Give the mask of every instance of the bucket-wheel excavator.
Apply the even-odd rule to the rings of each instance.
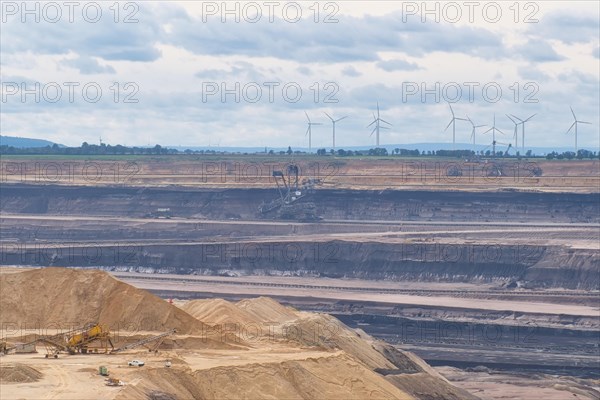
[[[272,216],[277,219],[308,221],[313,221],[321,219],[317,215],[315,203],[305,201],[306,197],[314,192],[315,186],[322,183],[320,179],[305,178],[300,184],[299,177],[299,169],[297,165],[291,164],[287,167],[286,173],[278,170],[273,171],[272,175],[277,186],[279,197],[267,203],[263,202],[259,208],[259,212],[264,216]]]

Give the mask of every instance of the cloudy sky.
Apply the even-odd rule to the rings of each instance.
[[[337,125],[337,147],[375,145],[369,126],[379,101],[382,118],[394,125],[381,134],[381,144],[452,141],[452,128],[444,131],[451,117],[447,101],[451,102],[457,117],[469,117],[477,124],[492,125],[495,113],[497,127],[507,134],[498,140],[512,141],[513,126],[506,113],[523,118],[538,113],[527,125],[526,146],[574,146],[574,135],[565,133],[573,121],[570,105],[579,119],[593,123],[579,126],[579,146],[597,149],[600,145],[599,23],[600,11],[597,1],[485,2],[406,2],[398,1],[220,2],[75,2],[27,3],[6,1],[2,3],[1,45],[2,135],[42,138],[67,145],[103,141],[111,144],[140,145],[307,147],[305,110],[317,125],[313,127],[313,147],[331,147],[331,125],[324,112],[336,117],[349,116]],[[471,127],[467,121],[456,122],[456,142],[469,143]],[[492,142],[485,127],[477,131],[477,143]]]

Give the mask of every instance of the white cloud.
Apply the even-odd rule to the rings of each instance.
[[[445,102],[457,85],[463,91],[455,110],[489,125],[494,115],[540,113],[532,124],[528,140],[533,144],[571,145],[568,136],[555,134],[569,123],[568,104],[572,104],[584,118],[594,123],[580,137],[580,144],[598,147],[599,107],[598,5],[594,3],[547,2],[539,4],[538,24],[514,23],[506,2],[502,21],[489,24],[479,16],[474,23],[421,22],[421,16],[403,16],[401,2],[339,2],[338,24],[315,23],[311,18],[293,24],[279,18],[275,23],[222,23],[216,19],[203,24],[200,5],[192,2],[172,3],[139,3],[138,24],[116,24],[109,18],[98,24],[25,24],[10,22],[2,27],[2,82],[60,82],[96,83],[103,88],[102,102],[90,103],[79,99],[74,102],[22,102],[19,95],[11,96],[2,106],[3,134],[43,138],[75,146],[84,141],[96,142],[100,134],[105,141],[126,144],[200,145],[213,144],[245,146],[306,146],[304,109],[321,122],[328,122],[322,112],[351,116],[340,125],[339,146],[372,144],[368,128],[377,101],[394,128],[382,136],[384,142],[451,141],[444,129],[449,114]],[[263,97],[253,104],[243,95],[238,103],[231,93],[223,103],[220,92],[206,100],[202,92],[205,82],[216,82],[229,90],[255,83],[263,88]],[[314,143],[328,143],[330,128],[326,125],[314,128]],[[503,93],[495,104],[484,97],[483,86],[500,87]],[[136,103],[123,103],[126,83],[137,84]],[[281,91],[285,85],[301,87],[302,94],[296,103]],[[469,126],[457,127],[458,140],[468,142]],[[419,92],[404,99],[408,85],[416,84]],[[265,84],[276,82],[273,102]],[[119,101],[114,102],[114,83],[118,83]],[[499,124],[510,131],[510,122],[505,117]],[[467,84],[476,84],[472,100]],[[527,96],[538,102],[525,103]]]

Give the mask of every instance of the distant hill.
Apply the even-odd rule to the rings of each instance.
[[[41,139],[36,139],[26,138],[7,136],[0,136],[0,145],[11,146],[17,148],[30,148],[51,146],[55,143],[53,142]]]

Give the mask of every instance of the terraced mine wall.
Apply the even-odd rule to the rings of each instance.
[[[442,192],[386,190],[380,191],[320,189],[305,199],[315,203],[318,215],[325,219],[452,221],[464,221],[577,222],[600,222],[600,198],[598,194],[584,194],[502,191],[498,192]],[[142,217],[154,212],[159,208],[169,208],[173,217],[219,219],[256,219],[261,217],[258,211],[259,206],[278,197],[277,191],[269,189],[190,189],[178,187],[170,188],[138,188],[121,186],[109,187],[3,184],[0,196],[0,211],[8,213],[96,215]]]
[[[483,240],[480,232],[468,240],[453,235],[451,226],[434,228],[448,231],[432,236],[415,232],[402,236],[402,221],[435,222],[480,222],[482,227],[489,223],[519,220],[519,224],[554,222],[600,222],[598,195],[518,192],[474,193],[407,191],[386,191],[382,192],[323,190],[316,193],[311,200],[317,204],[324,221],[310,224],[284,223],[262,225],[245,221],[257,219],[258,204],[275,195],[274,191],[253,189],[199,190],[176,188],[137,189],[128,187],[89,187],[7,185],[0,191],[0,212],[34,217],[50,215],[58,217],[56,226],[45,220],[18,221],[11,225],[5,222],[0,233],[1,240],[0,264],[7,265],[75,266],[137,271],[231,276],[254,275],[306,276],[436,282],[492,282],[509,287],[538,287],[581,289],[600,289],[600,258],[597,250],[572,247],[566,238],[566,244],[534,244],[522,239],[504,240],[491,236],[492,240]],[[363,234],[377,228],[377,224],[350,227],[343,239],[323,238],[322,233],[346,233],[344,224],[327,224],[336,220],[364,220],[398,222],[385,237],[353,239],[353,232]],[[147,218],[128,222],[120,219],[112,221],[103,217],[142,217],[162,207],[170,208],[174,219],[168,222]],[[227,224],[203,222],[201,218],[224,220]],[[69,218],[80,215],[85,221]]]
[[[578,255],[560,260],[566,250],[559,247],[520,246],[502,246],[426,243],[364,243],[348,241],[310,242],[281,242],[246,242],[137,245],[92,242],[64,244],[60,243],[28,245],[17,243],[6,243],[2,245],[1,263],[5,265],[72,266],[99,267],[111,270],[228,276],[259,275],[284,276],[301,276],[401,281],[495,283],[509,287],[589,289],[600,290],[600,280],[598,274],[598,254],[592,251],[580,250]]]

